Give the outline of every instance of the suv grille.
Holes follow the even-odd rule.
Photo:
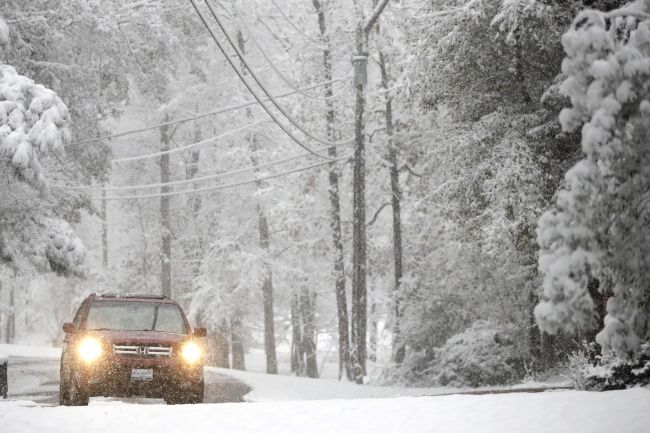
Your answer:
[[[113,353],[119,355],[143,356],[156,357],[170,357],[172,352],[172,348],[163,346],[145,346],[123,345],[113,345]]]

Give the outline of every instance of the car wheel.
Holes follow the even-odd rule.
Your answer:
[[[86,388],[83,383],[80,383],[79,379],[75,378],[73,374],[70,374],[69,399],[69,406],[87,406],[89,402],[89,394]]]
[[[171,394],[169,394],[164,397],[165,402],[169,405],[182,404],[193,404],[202,403],[204,399],[204,382],[202,381],[195,386],[194,386],[189,389],[175,388]]]
[[[196,385],[196,386],[192,387],[192,390],[188,392],[187,399],[187,403],[192,404],[203,403],[203,393],[204,387],[203,380]]]
[[[69,380],[69,370],[65,364],[62,356],[61,360],[60,369],[60,375],[59,398],[59,405],[70,406]]]
[[[192,403],[203,403],[204,399],[204,381],[202,380],[199,384],[194,394],[194,397]]]

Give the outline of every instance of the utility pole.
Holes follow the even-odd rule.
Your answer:
[[[367,325],[367,298],[366,275],[367,253],[366,235],[365,182],[365,121],[364,117],[366,101],[365,89],[367,81],[368,37],[370,32],[390,0],[382,0],[375,8],[366,23],[359,3],[359,19],[356,31],[356,51],[352,58],[354,69],[354,87],[356,91],[355,112],[355,142],[353,180],[353,262],[351,335],[353,370],[354,380],[358,383],[363,383],[363,378],[366,374],[366,367],[367,349],[366,345]]]
[[[101,200],[101,208],[102,230],[102,264],[104,269],[107,269],[108,265],[108,237],[107,214],[107,208],[106,193],[105,189],[106,184],[105,179],[102,183]]]
[[[160,208],[162,249],[161,250],[161,287],[163,296],[172,297],[171,276],[171,237],[170,198],[167,194],[170,190],[168,186],[161,186]],[[170,158],[169,153],[163,153],[160,159],[160,180],[161,184],[166,185],[170,180]],[[161,134],[160,138],[161,144],[161,151],[165,152],[170,149],[171,134],[169,134],[169,127],[164,125],[161,129]],[[165,113],[164,122],[170,121],[168,113]]]
[[[355,112],[355,141],[353,175],[353,262],[351,335],[353,371],[354,380],[361,384],[366,373],[367,291],[366,282],[366,255],[367,249],[366,242],[365,175],[365,88],[367,76],[367,54],[365,50],[365,44],[366,35],[363,29],[363,21],[361,18],[356,31],[356,52],[352,60],[354,67],[354,86],[356,91]]]

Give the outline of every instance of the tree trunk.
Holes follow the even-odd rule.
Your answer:
[[[331,208],[330,213],[334,252],[334,265],[335,291],[337,307],[339,351],[339,381],[344,371],[348,381],[352,379],[350,360],[349,335],[349,328],[344,266],[344,255],[341,228],[340,199],[339,190],[339,178],[336,166],[333,162],[329,168],[329,195]],[[333,78],[331,58],[331,51],[326,27],[325,14],[319,0],[312,0],[317,13],[321,38],[324,42],[326,48],[323,49],[323,59],[324,79],[329,82]],[[326,126],[328,139],[332,141],[337,139],[335,124],[335,112],[333,102],[333,87],[331,83],[324,87],[324,95],[327,99],[326,104]],[[337,157],[337,151],[334,146],[328,149],[329,157]]]
[[[403,254],[402,249],[401,208],[401,189],[399,179],[399,171],[397,157],[397,146],[394,139],[394,130],[392,104],[392,99],[388,93],[390,79],[384,54],[380,49],[379,54],[379,62],[381,73],[382,86],[386,92],[385,111],[386,134],[388,139],[388,161],[390,169],[391,193],[392,198],[393,236],[394,276],[393,299],[393,321],[392,362],[398,365],[403,362],[405,355],[405,347],[401,336],[400,325],[402,313],[400,308],[401,294],[401,281],[403,276],[402,261]]]
[[[262,287],[264,323],[264,340],[266,360],[266,370],[267,374],[278,374],[275,339],[275,335],[273,299],[273,287],[272,272],[268,263],[264,263],[266,273]],[[260,246],[266,256],[269,254],[270,240],[268,222],[263,207],[258,202],[257,207]],[[256,139],[257,138],[253,137],[253,152],[257,151]],[[260,182],[256,182],[256,188],[259,190],[262,186]],[[253,165],[257,165],[257,158],[253,157]],[[265,262],[269,258],[265,256]]]
[[[231,322],[231,338],[232,360],[232,369],[245,370],[245,363],[243,339],[243,332],[241,320],[236,312]]]
[[[377,309],[377,305],[374,299],[373,289],[371,289],[372,300],[370,307],[370,326],[368,342],[369,342],[368,359],[373,362],[377,362],[377,350],[378,332]]]
[[[226,368],[230,368],[230,362],[229,358],[230,350],[230,345],[228,339],[229,332],[227,322],[224,320],[222,324],[214,333],[214,339],[216,352],[215,355],[215,363],[217,367]]]
[[[303,374],[302,333],[300,311],[300,302],[298,294],[293,294],[291,301],[291,319],[292,331],[291,354],[291,371],[294,372],[299,376]]]
[[[352,313],[351,334],[354,381],[361,384],[366,373],[367,294],[366,289],[366,242],[365,175],[365,123],[364,119],[365,103],[365,84],[362,80],[355,83],[356,92],[355,113],[355,140],[353,182],[353,258]],[[364,50],[365,44],[362,18],[360,20],[356,33],[356,56],[360,59],[367,56]],[[361,69],[366,66],[356,66]]]
[[[7,317],[6,327],[5,338],[6,343],[10,344],[14,342],[15,332],[15,275],[14,277],[14,281],[11,283],[9,291],[9,307]]]
[[[186,169],[186,179],[191,179],[195,177],[199,170],[200,154],[200,149],[196,148],[190,151],[189,163]],[[196,220],[201,209],[201,198],[200,194],[194,194],[190,196],[188,205],[192,210],[192,214],[195,220]],[[195,122],[194,137],[194,142],[200,142],[202,138],[201,130],[197,121]],[[194,109],[198,112],[198,106]]]
[[[161,195],[160,202],[161,232],[161,284],[162,294],[168,297],[172,297],[171,277],[171,231],[170,208],[170,197],[165,195]],[[169,154],[162,154],[160,161],[160,182],[164,184],[170,181],[170,159]],[[169,127],[165,126],[161,128],[161,151],[166,151],[170,149],[170,142]],[[168,186],[164,186],[160,188],[162,194],[168,193],[170,190]],[[169,121],[169,116],[165,112],[164,122]]]
[[[315,333],[315,316],[314,312],[315,306],[315,295],[306,287],[302,289],[300,297],[300,306],[303,329],[302,344],[305,357],[305,376],[312,378],[318,378],[318,370],[316,344]]]
[[[530,355],[533,361],[533,365],[541,369],[546,363],[542,358],[542,336],[538,327],[534,314],[534,309],[539,300],[535,287],[529,287],[528,290],[529,303],[528,308],[528,314],[529,330],[528,334],[529,342],[529,349]]]
[[[272,272],[266,262],[266,275],[262,287],[264,319],[264,337],[266,360],[266,372],[269,374],[277,374],[277,359],[275,343],[274,318],[273,305],[273,295]],[[260,246],[265,253],[268,254],[270,243],[268,223],[264,210],[258,202],[257,207],[259,236],[260,238]],[[257,136],[255,133],[250,133],[249,138],[252,153],[251,158],[253,165],[257,165],[258,161],[256,155],[258,149]],[[245,55],[245,43],[241,29],[237,33],[237,38],[240,51]],[[248,107],[246,112],[248,120],[252,120],[252,111]],[[262,187],[261,182],[257,181],[255,184],[258,191]],[[246,67],[241,68],[246,74]]]
[[[596,326],[592,329],[587,330],[584,335],[584,338],[588,344],[593,344],[596,350],[595,353],[600,354],[600,346],[596,342],[596,335],[604,328],[605,324],[604,320],[607,313],[606,308],[607,302],[610,296],[612,296],[612,292],[605,287],[602,287],[602,283],[599,279],[591,278],[588,284],[589,293],[594,303],[596,316]]]
[[[270,269],[267,269],[265,278],[262,288],[264,316],[264,338],[266,358],[266,370],[267,374],[278,374],[275,341],[273,301],[273,294],[272,273]],[[269,231],[266,217],[261,206],[257,205],[260,239],[260,244],[265,253],[268,253],[269,247]]]
[[[3,282],[2,277],[2,273],[0,273],[0,304],[1,306],[2,294]],[[0,308],[0,343],[2,340],[2,308]]]

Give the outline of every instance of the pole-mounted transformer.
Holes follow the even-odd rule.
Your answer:
[[[367,85],[367,69],[368,53],[362,53],[352,56],[352,64],[354,68],[354,85]]]

